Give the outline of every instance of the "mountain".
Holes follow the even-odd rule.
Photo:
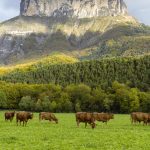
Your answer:
[[[50,16],[56,17],[60,17],[64,16],[71,17],[84,18],[88,18],[102,16],[112,16],[123,15],[127,14],[127,8],[123,0],[21,0],[20,14],[26,16],[45,16],[52,17]]]
[[[20,9],[20,15],[16,17],[6,21],[0,24],[0,64],[5,65],[20,63],[32,60],[36,60],[53,54],[58,54],[62,53],[71,57],[75,57],[80,60],[95,59],[102,57],[122,56],[133,55],[138,55],[145,54],[149,53],[149,46],[150,28],[144,25],[141,25],[138,21],[128,14],[126,4],[121,0],[53,0],[21,0]],[[122,45],[128,45],[125,43],[130,43],[128,47]],[[140,42],[139,47],[136,42]]]

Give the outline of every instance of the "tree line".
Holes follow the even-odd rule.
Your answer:
[[[16,69],[13,71],[0,76],[0,79],[7,82],[17,83],[40,84],[50,84],[48,83],[58,84],[64,87],[71,84],[80,84],[82,83],[87,85],[93,88],[99,86],[100,84],[103,89],[107,89],[114,81],[117,81],[121,83],[126,83],[130,84],[131,87],[136,87],[143,91],[149,91],[150,79],[150,55],[145,55],[147,56],[138,57],[116,58],[96,60],[87,61],[70,64],[62,64],[53,65],[46,63],[40,63],[32,65],[27,68],[23,69],[24,68]]]
[[[126,84],[118,83],[120,82],[114,81],[106,90],[99,86],[92,88],[90,86],[83,84],[71,84],[64,87],[64,86],[52,84],[37,84],[7,83],[0,81],[0,109],[15,109],[33,111],[40,111],[63,112],[74,112],[83,111],[102,112],[125,113],[129,113],[135,111],[140,111],[149,112],[150,108],[150,92],[144,92],[134,87],[130,87],[130,85]]]

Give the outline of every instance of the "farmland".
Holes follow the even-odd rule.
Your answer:
[[[59,120],[59,124],[50,123],[46,121],[39,122],[38,113],[34,113],[34,119],[29,121],[26,127],[20,126],[16,126],[15,118],[12,123],[4,121],[4,112],[0,112],[0,150],[20,150],[20,148],[23,150],[82,150],[149,150],[150,148],[149,142],[150,132],[150,126],[136,125],[131,125],[130,119],[130,115],[115,115],[115,119],[110,121],[107,125],[103,124],[104,123],[97,122],[97,126],[93,131],[89,125],[85,130],[84,124],[80,124],[80,128],[77,127],[74,114],[56,114]]]

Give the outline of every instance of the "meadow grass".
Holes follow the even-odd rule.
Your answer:
[[[130,119],[130,115],[115,115],[115,119],[110,121],[107,125],[99,122],[97,126],[93,131],[89,125],[85,130],[84,124],[81,124],[79,129],[77,126],[75,120],[75,114],[55,114],[59,119],[59,124],[52,123],[45,121],[39,122],[38,113],[34,113],[34,119],[29,121],[26,127],[20,126],[16,126],[15,118],[12,123],[4,121],[4,112],[0,112],[0,150],[150,150],[150,146],[149,142],[150,138],[150,126],[136,125],[131,125]]]

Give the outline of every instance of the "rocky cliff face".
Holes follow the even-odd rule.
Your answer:
[[[20,9],[20,14],[26,16],[46,16],[51,17],[49,16],[58,17],[66,16],[68,17],[87,18],[102,16],[109,16],[126,15],[127,13],[127,8],[123,0],[21,0]]]
[[[137,23],[132,17],[127,14],[127,8],[123,0],[21,0],[20,12],[19,16],[11,19],[0,24],[0,64],[10,64],[22,60],[38,56],[50,54],[54,52],[62,52],[80,57],[83,54],[87,53],[87,49],[89,49],[89,53],[91,52],[90,47],[94,47],[98,46],[103,37],[102,37],[105,32],[119,25],[133,25]]]

